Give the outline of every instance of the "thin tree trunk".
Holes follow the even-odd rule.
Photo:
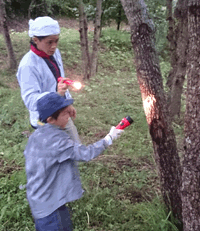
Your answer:
[[[122,6],[119,0],[118,5],[118,10],[117,23],[117,30],[120,30],[120,26],[122,19]]]
[[[200,64],[199,60],[200,46],[200,0],[188,0],[188,24],[189,46],[188,52],[187,75],[187,95],[186,102],[185,125],[185,153],[183,163],[182,187],[183,219],[184,227],[184,231],[200,231],[200,134],[200,95],[199,91],[200,81]]]
[[[82,0],[79,0],[79,25],[80,41],[81,45],[82,59],[82,67],[83,71],[84,79],[89,79],[90,77],[90,58],[88,42],[88,38],[87,34],[88,28],[87,19],[84,10],[84,6]]]
[[[99,44],[100,32],[101,21],[102,5],[102,0],[97,0],[96,11],[95,23],[94,34],[93,45],[93,49],[91,59],[91,76],[95,76],[97,71],[98,57]]]
[[[48,15],[47,8],[47,4],[46,0],[43,0],[44,4],[44,9],[45,15]]]
[[[168,21],[168,32],[167,37],[169,44],[170,58],[170,62],[172,69],[170,71],[169,76],[168,74],[167,84],[171,91],[173,79],[175,74],[176,60],[176,42],[174,34],[175,27],[175,23],[173,18],[172,7],[172,0],[168,0],[166,1],[167,11],[167,16],[166,20]]]
[[[171,73],[171,85],[170,98],[171,96],[170,103],[170,112],[172,119],[176,116],[180,117],[181,105],[181,100],[183,88],[184,80],[185,82],[186,68],[187,59],[188,39],[188,29],[187,8],[187,0],[179,0],[176,7],[175,11],[174,16],[176,19],[176,26],[174,30],[174,39],[176,42],[176,49],[173,53],[174,58],[170,59],[173,64],[173,69]]]
[[[35,4],[35,0],[31,0],[31,2],[28,9],[28,19],[31,19],[31,12],[33,8],[34,2]]]
[[[102,4],[102,8],[101,19],[100,32],[100,37],[102,33],[102,29],[104,21],[104,12],[106,8],[107,10],[107,3],[109,2],[104,2],[104,4]]]
[[[154,39],[154,33],[155,31],[153,22],[149,19],[146,6],[143,0],[121,0],[121,1],[131,29],[131,40],[134,52],[134,57],[137,73],[138,82],[140,86],[144,109],[148,125],[153,144],[155,159],[159,172],[161,187],[163,198],[168,208],[172,210],[174,216],[179,219],[181,227],[182,215],[182,206],[180,194],[181,178],[181,171],[180,160],[177,151],[176,140],[174,132],[171,125],[169,113],[166,105],[166,101],[159,64],[157,53],[155,49]]]
[[[17,64],[13,48],[11,40],[7,23],[7,17],[5,8],[5,4],[3,0],[0,0],[0,18],[1,24],[3,31],[3,33],[6,45],[8,53],[9,68],[12,69],[16,69],[17,65]]]

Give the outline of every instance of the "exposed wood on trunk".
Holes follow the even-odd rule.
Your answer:
[[[101,21],[102,5],[102,0],[97,0],[96,12],[95,23],[94,34],[93,45],[93,49],[91,59],[91,76],[95,76],[97,71],[98,54],[99,45],[99,41],[101,30],[100,32]]]
[[[131,40],[134,52],[134,57],[138,81],[140,87],[144,108],[153,144],[155,159],[159,172],[162,194],[165,202],[169,209],[171,208],[174,215],[176,217],[181,221],[182,219],[182,207],[180,194],[181,178],[181,171],[180,160],[177,151],[176,140],[174,132],[172,128],[168,109],[166,106],[167,102],[165,96],[157,53],[155,49],[154,36],[155,31],[153,22],[149,19],[146,6],[143,0],[121,0],[125,12],[131,29]]]
[[[1,25],[3,29],[3,33],[7,49],[8,53],[9,68],[11,69],[15,69],[17,66],[17,64],[13,48],[11,40],[7,23],[7,18],[5,9],[5,5],[4,0],[0,0],[0,19]]]
[[[200,93],[199,89],[200,83],[200,63],[199,59],[200,47],[200,0],[188,0],[188,30],[189,42],[187,70],[187,96],[186,103],[185,126],[185,153],[183,163],[182,190],[183,214],[184,231],[200,231],[200,134]]]

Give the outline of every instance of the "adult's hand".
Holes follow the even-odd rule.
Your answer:
[[[70,80],[67,78],[62,78],[62,80],[58,82],[57,89],[57,91],[59,95],[64,96],[67,89],[68,89],[69,85],[68,85],[65,83],[63,82],[66,80]]]

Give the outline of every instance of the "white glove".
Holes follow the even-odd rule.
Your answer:
[[[112,141],[118,138],[124,131],[125,130],[117,129],[113,126],[112,126],[109,133],[108,133],[104,139],[107,141],[108,145],[112,145]]]

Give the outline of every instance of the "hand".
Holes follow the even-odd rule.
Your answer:
[[[114,140],[118,138],[119,136],[120,138],[120,136],[124,131],[125,130],[117,129],[113,126],[112,126],[110,130],[109,135],[111,136],[112,140]]]
[[[76,109],[71,105],[68,106],[68,111],[70,115],[70,117],[71,117],[75,119],[76,117]]]
[[[112,126],[109,133],[106,135],[105,140],[107,141],[108,145],[111,145],[113,140],[117,139],[124,131],[125,130],[117,129],[113,126]]]
[[[59,82],[58,83],[57,87],[57,91],[59,95],[64,96],[66,91],[67,90],[69,86],[65,83],[63,82],[66,80],[68,80],[68,78],[61,78],[63,79]]]

